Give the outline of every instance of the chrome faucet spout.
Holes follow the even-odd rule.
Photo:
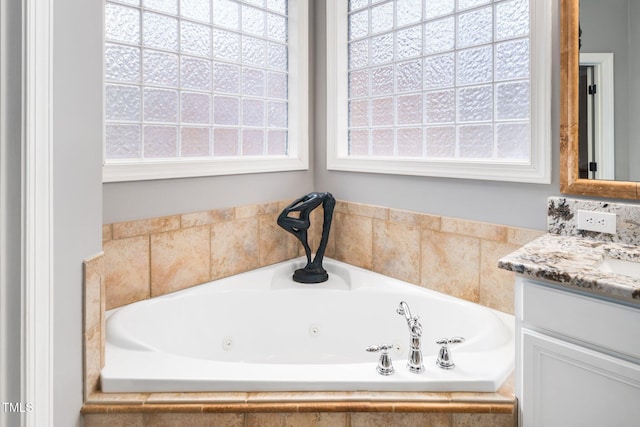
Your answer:
[[[424,367],[422,359],[421,346],[422,327],[418,316],[412,316],[408,305],[405,301],[401,301],[397,310],[396,310],[399,315],[404,315],[410,332],[409,353],[407,366],[410,372],[416,373],[420,373],[424,372]]]
[[[405,301],[401,301],[397,310],[396,310],[399,315],[404,315],[408,323],[410,322],[412,318],[410,310],[408,305]]]

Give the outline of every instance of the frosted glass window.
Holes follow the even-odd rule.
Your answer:
[[[138,83],[140,80],[141,56],[139,48],[106,43],[105,49],[106,63],[105,75],[108,80],[122,82]]]
[[[236,156],[240,153],[239,148],[239,129],[229,128],[214,128],[214,155],[220,157]]]
[[[368,40],[354,42],[349,45],[349,58],[350,68],[355,68],[362,67],[368,65],[369,61],[369,44]]]
[[[396,113],[397,117],[397,123],[400,125],[421,125],[423,117],[422,110],[422,105],[423,103],[421,94],[411,94],[413,95],[399,96],[397,99],[397,109]]]
[[[187,53],[207,57],[211,57],[211,29],[208,25],[203,25],[190,22],[182,22],[180,31],[181,37],[180,45],[182,53]]]
[[[393,60],[394,46],[394,38],[392,32],[384,35],[372,38],[371,43],[371,64],[380,64],[390,62]]]
[[[178,19],[155,13],[143,12],[143,45],[147,47],[173,51],[177,51],[179,44],[178,35],[179,37]]]
[[[180,13],[183,18],[186,18],[204,22],[209,24],[211,17],[211,7],[210,0],[180,0]]]
[[[394,83],[393,66],[386,66],[371,70],[371,93],[375,96],[380,95],[389,94],[393,93],[394,87]]]
[[[422,128],[401,128],[397,130],[398,150],[398,156],[403,157],[421,157],[423,153],[423,145]]]
[[[372,132],[372,155],[377,156],[393,156],[394,152],[394,133],[392,129],[374,129]]]
[[[264,36],[265,30],[265,22],[266,12],[262,10],[256,8],[243,5],[241,9],[242,21],[242,32],[253,34],[257,36]]]
[[[169,122],[176,123],[178,119],[178,91],[174,90],[170,90],[150,88],[144,88],[144,101],[143,114],[145,122]]]
[[[455,123],[456,108],[455,95],[455,89],[447,89],[449,90],[435,91],[430,91],[425,93],[425,124]]]
[[[152,9],[174,15],[178,14],[177,13],[177,0],[141,0],[146,8]]]
[[[160,158],[177,157],[177,127],[173,126],[144,126],[144,152],[147,157]]]
[[[209,91],[211,87],[211,81],[212,69],[211,61],[192,57],[182,56],[181,59],[181,87],[184,88]]]
[[[105,164],[162,159],[178,160],[239,156],[288,156],[289,90],[289,31],[288,0],[105,0]],[[392,55],[384,61],[393,62],[393,35],[384,35]],[[382,29],[390,25],[381,17]]]
[[[267,147],[268,149],[268,155],[286,155],[287,139],[287,133],[283,131],[277,131],[270,130],[268,133]]]
[[[180,155],[184,157],[206,157],[210,155],[210,151],[211,129],[204,127],[181,127],[181,151]]]
[[[377,98],[372,100],[372,126],[388,126],[393,125],[394,121],[394,99],[391,97],[387,97],[383,98]]]
[[[493,7],[486,7],[484,8],[464,13],[458,14],[457,43],[457,47],[462,48],[477,45],[486,44],[492,42],[493,28],[492,29],[493,15]]]
[[[431,159],[508,161],[526,161],[530,152],[530,74],[530,0],[350,0],[348,10],[348,156],[380,156]]]
[[[274,11],[283,15],[287,13],[287,9],[288,5],[286,0],[266,0],[266,5],[269,10]]]
[[[396,4],[397,12],[397,27],[402,27],[408,25],[414,24],[420,22],[422,18],[422,0],[397,0]]]
[[[213,15],[213,23],[218,26],[225,27],[235,30],[239,29],[239,12],[240,8],[237,2],[230,0],[213,0],[213,9],[215,12]]]
[[[394,15],[393,10],[393,2],[388,2],[371,8],[371,25],[370,27],[371,33],[379,33],[391,30],[393,27],[393,19]]]
[[[181,117],[183,123],[204,124],[210,124],[211,105],[210,94],[182,92],[181,97]]]
[[[452,159],[455,158],[456,142],[456,137],[455,133],[456,129],[454,126],[443,126],[439,127],[428,127],[425,129],[426,149],[427,157],[434,158],[448,158]]]
[[[106,112],[106,116],[107,120],[130,121],[140,121],[141,92],[139,86],[119,85],[113,85],[109,84],[106,88],[106,92],[105,96],[107,105]]]
[[[419,25],[405,29],[396,31],[396,42],[397,46],[396,59],[401,60],[407,58],[416,57],[422,55],[422,29]],[[393,53],[393,46],[391,50]]]
[[[158,86],[166,86],[177,87],[179,84],[179,56],[175,54],[157,51],[149,49],[144,49],[143,58],[143,85]],[[107,57],[107,65],[111,59]]]
[[[105,39],[124,43],[139,44],[141,31],[140,26],[140,10],[136,8],[127,7],[120,5],[107,3],[105,6]]]
[[[350,102],[350,103],[349,113],[350,112],[349,118],[349,122],[351,127],[369,126],[369,100],[354,100]]]
[[[124,159],[139,158],[141,155],[141,132],[140,125],[114,124],[108,124],[106,127],[106,138],[114,142],[106,147],[108,157],[113,158]]]
[[[242,132],[242,155],[249,156],[260,156],[264,155],[265,148],[264,131],[260,130],[252,129],[244,129]]]
[[[455,46],[455,21],[453,17],[450,17],[427,22],[424,26],[425,36],[425,41],[424,50],[425,54],[430,54],[444,52],[453,50]]]
[[[351,155],[356,156],[365,156],[369,155],[369,130],[349,130],[349,151]]]
[[[287,75],[282,73],[272,72],[268,72],[267,83],[268,97],[272,98],[281,99],[287,99],[287,94],[288,90],[287,83]]]

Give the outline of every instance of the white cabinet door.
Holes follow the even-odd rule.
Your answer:
[[[521,332],[521,340],[523,361],[521,408],[523,427],[568,427],[572,426],[587,427],[624,427],[640,425],[640,366],[605,354],[572,344],[523,328]]]

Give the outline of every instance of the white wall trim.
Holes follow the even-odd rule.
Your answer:
[[[531,32],[531,110],[531,132],[532,150],[529,161],[524,161],[454,160],[445,159],[441,160],[389,157],[349,156],[347,152],[348,125],[347,76],[347,3],[339,0],[327,0],[327,136],[327,169],[333,170],[475,179],[537,183],[547,184],[551,182],[551,133],[552,17],[552,2],[541,0],[530,0]]]
[[[590,65],[594,67],[594,82],[598,88],[594,100],[596,106],[593,117],[595,124],[595,159],[599,165],[596,174],[596,179],[615,180],[615,131],[614,110],[615,106],[614,93],[614,53],[580,53],[580,65]]]
[[[51,73],[53,0],[23,0],[23,144],[22,161],[23,165],[22,196],[23,221],[22,234],[22,339],[21,398],[24,404],[31,404],[33,410],[25,414],[21,421],[24,427],[53,425],[53,232],[52,165],[51,108],[52,94]]]

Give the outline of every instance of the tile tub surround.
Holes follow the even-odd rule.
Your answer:
[[[537,231],[354,203],[337,201],[326,256],[344,262],[506,312],[513,313],[513,275],[497,268],[496,260],[544,233]],[[277,216],[290,200],[261,204],[105,225],[103,229],[106,305],[107,310],[138,301],[297,257],[304,254],[300,242],[276,225]],[[321,208],[313,212],[309,246],[316,249],[322,227]]]
[[[107,310],[141,300],[161,295],[297,257],[302,248],[294,237],[277,227],[276,218],[287,202],[274,202],[261,204],[103,225],[103,244],[105,269],[106,305]]]
[[[90,321],[85,323],[85,424],[93,425],[154,425],[176,417],[177,422],[191,422],[191,415],[198,419],[195,425],[272,425],[343,425],[378,425],[390,422],[411,425],[463,426],[468,425],[514,425],[515,401],[511,386],[507,384],[499,393],[302,393],[296,394],[262,393],[104,394],[99,391],[99,373],[104,361],[104,310],[303,255],[302,247],[296,239],[276,225],[277,216],[290,200],[105,225],[103,229],[103,254],[85,262],[85,311]],[[437,216],[349,202],[337,201],[326,256],[513,314],[513,273],[497,269],[496,261],[544,233],[539,231]],[[323,214],[317,210],[312,215],[313,222],[310,245],[313,249],[318,245]]]

